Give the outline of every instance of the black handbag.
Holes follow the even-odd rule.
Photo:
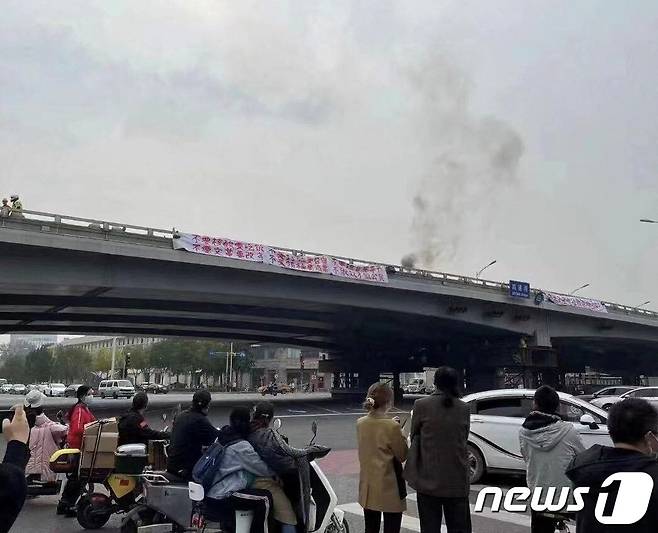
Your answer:
[[[405,500],[407,496],[407,488],[405,479],[403,473],[403,469],[402,462],[398,459],[394,457],[393,460],[393,466],[396,478],[398,488],[398,492],[401,500]]]

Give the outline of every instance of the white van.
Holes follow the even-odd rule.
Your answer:
[[[116,399],[122,397],[131,398],[135,393],[135,389],[132,383],[128,380],[102,380],[98,389],[98,393],[102,399],[108,397]]]

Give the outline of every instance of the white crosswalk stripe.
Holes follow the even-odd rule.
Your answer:
[[[508,524],[525,528],[530,529],[530,516],[525,514],[506,512],[508,511],[493,512],[489,509],[485,509],[481,512],[474,512],[474,505],[471,503],[471,511],[474,533],[486,533],[486,528],[482,527],[479,528],[477,523],[479,518],[497,521],[502,524]],[[417,498],[416,494],[410,494],[406,499],[411,502],[410,509],[403,516],[402,529],[414,532],[420,532],[420,520],[411,514],[417,514],[417,508],[416,506]],[[338,506],[347,514],[363,517],[363,508],[356,502]],[[447,533],[446,525],[442,525],[441,533]]]

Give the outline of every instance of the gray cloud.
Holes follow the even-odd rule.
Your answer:
[[[232,237],[391,262],[412,250],[423,264],[469,274],[492,258],[499,259],[492,277],[527,279],[536,285],[567,291],[582,280],[591,284],[590,294],[617,300],[658,300],[653,266],[658,260],[655,232],[634,222],[642,216],[658,216],[656,125],[658,55],[655,29],[658,7],[649,0],[602,7],[599,2],[538,2],[530,8],[521,0],[492,3],[364,1],[309,2],[125,1],[26,2],[7,0],[0,23],[0,193],[21,192],[27,207],[162,227],[177,227]]]

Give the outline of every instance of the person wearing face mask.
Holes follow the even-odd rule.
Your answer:
[[[69,427],[67,438],[67,447],[74,449],[81,449],[83,435],[85,425],[95,421],[96,419],[89,409],[88,406],[92,397],[89,393],[91,388],[85,385],[81,385],[77,390],[76,394],[77,398],[77,403],[73,405],[68,414]],[[79,480],[77,470],[74,473],[70,474],[57,507],[57,514],[62,514],[68,517],[72,517],[76,516],[76,511],[75,506],[81,491],[81,485]]]
[[[658,412],[645,400],[630,398],[615,404],[610,410],[608,420],[608,428],[614,447],[595,445],[579,454],[574,458],[566,472],[567,477],[578,487],[590,487],[589,493],[583,495],[584,507],[577,515],[577,533],[616,533],[620,532],[651,533],[658,531],[658,460],[656,456],[658,452]],[[620,472],[644,472],[653,478],[653,486],[647,510],[641,519],[631,524],[600,524],[595,515],[595,511],[600,494],[611,489],[602,489],[602,483],[611,475]]]

